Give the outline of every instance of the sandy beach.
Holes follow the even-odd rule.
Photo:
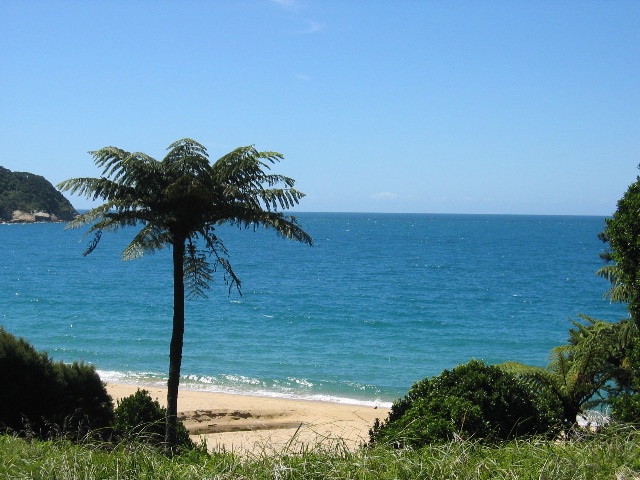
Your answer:
[[[385,419],[388,413],[388,408],[333,403],[216,393],[199,391],[180,390],[178,405],[179,417],[188,429],[194,441],[198,443],[205,441],[210,451],[223,450],[240,453],[271,454],[286,451],[294,452],[314,446],[330,449],[354,449],[368,440],[368,432],[376,418]],[[109,383],[106,389],[115,400],[131,395],[139,389],[147,389],[153,399],[166,407],[166,390],[161,388]]]

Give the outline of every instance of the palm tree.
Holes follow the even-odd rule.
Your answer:
[[[569,343],[553,348],[550,355],[550,362],[546,368],[525,365],[515,362],[507,362],[499,366],[521,377],[534,388],[548,392],[562,404],[564,421],[571,425],[575,424],[577,416],[584,408],[596,405],[602,401],[602,392],[607,389],[608,382],[614,381],[623,387],[629,372],[628,357],[635,340],[635,325],[627,319],[613,323],[594,319],[584,315],[579,315],[587,324],[571,320],[574,327],[569,333]]]
[[[304,195],[293,188],[294,179],[270,173],[270,166],[284,158],[277,152],[259,152],[252,146],[238,148],[211,164],[204,146],[188,138],[174,142],[161,162],[141,153],[131,153],[115,147],[107,147],[91,153],[97,166],[104,168],[100,178],[74,178],[58,184],[59,189],[95,200],[100,198],[104,203],[79,216],[66,227],[75,228],[88,224],[94,237],[84,255],[91,253],[97,246],[103,232],[141,224],[142,228],[122,253],[123,259],[128,260],[168,247],[172,248],[174,309],[167,390],[167,412],[165,441],[169,449],[175,447],[177,405],[183,344],[185,311],[185,288],[189,296],[205,295],[216,267],[221,267],[230,289],[235,285],[239,290],[240,282],[227,259],[225,246],[214,229],[225,222],[244,228],[262,226],[273,230],[284,237],[312,245],[312,239],[300,226],[294,217],[285,215],[279,211],[295,206]]]
[[[611,302],[628,303],[632,296],[633,292],[630,286],[622,282],[620,278],[621,274],[619,266],[615,264],[610,265],[605,265],[594,273],[599,276],[610,282],[612,285],[610,289],[606,291],[603,297],[605,298],[609,298]]]

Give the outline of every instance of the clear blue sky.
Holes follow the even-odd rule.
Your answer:
[[[4,0],[0,2],[1,166],[43,175],[54,184],[70,177],[100,175],[87,151],[112,145],[162,158],[169,143],[187,136],[204,144],[214,160],[238,146],[253,144],[259,149],[280,151],[286,157],[276,170],[297,180],[297,187],[307,194],[298,211],[566,214],[609,215],[638,172],[640,160],[640,1],[539,0],[531,1],[362,1],[352,0],[124,1]],[[88,207],[87,201],[71,198],[76,208]]]

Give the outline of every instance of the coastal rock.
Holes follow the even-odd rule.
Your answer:
[[[24,223],[47,222],[61,222],[65,220],[59,219],[56,215],[40,211],[30,213],[19,210],[13,210],[12,217],[9,223]]]

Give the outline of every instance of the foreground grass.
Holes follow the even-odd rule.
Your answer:
[[[29,442],[9,435],[0,436],[0,479],[56,479],[60,480],[91,479],[352,479],[364,480],[409,479],[590,479],[640,479],[640,431],[626,429],[594,435],[585,439],[566,442],[552,442],[541,440],[517,441],[492,447],[473,442],[454,442],[441,446],[412,451],[377,448],[350,453],[339,445],[325,446],[296,453],[262,454],[243,458],[230,453],[209,455],[198,451],[169,459],[150,447],[138,444],[121,444],[111,451],[96,445],[76,445],[62,440]]]

